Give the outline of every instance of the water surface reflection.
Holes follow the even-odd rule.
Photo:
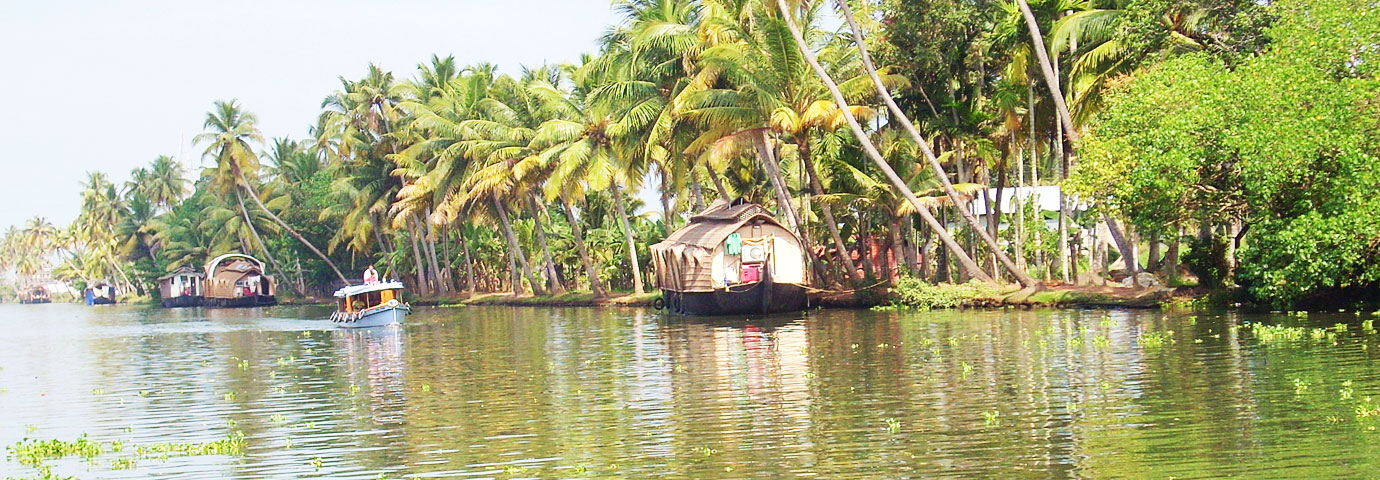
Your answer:
[[[0,340],[0,442],[10,446],[22,438],[118,440],[128,445],[215,441],[236,430],[245,434],[247,455],[141,458],[132,470],[112,469],[129,452],[51,461],[56,473],[84,478],[143,478],[162,474],[181,478],[574,477],[975,477],[1364,477],[1380,470],[1377,457],[1380,384],[1372,315],[1347,314],[1299,317],[1084,311],[915,312],[827,311],[752,319],[709,320],[668,317],[640,310],[477,307],[418,310],[405,327],[336,331],[321,308],[289,307],[243,310],[93,308],[71,305],[2,305],[0,314],[14,329]],[[1332,334],[1263,341],[1248,325],[1259,322],[1329,328]],[[32,476],[34,471],[7,459],[3,471]]]

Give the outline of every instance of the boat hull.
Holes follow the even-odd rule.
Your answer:
[[[202,296],[183,295],[178,297],[166,298],[161,299],[161,303],[164,308],[181,308],[202,306],[204,300]]]
[[[402,323],[410,309],[405,306],[397,306],[378,309],[360,316],[357,320],[339,321],[335,322],[342,328],[363,328],[376,327]]]
[[[210,297],[204,298],[202,305],[207,307],[222,308],[243,308],[276,305],[276,297],[269,295],[254,295],[234,298],[222,298]]]
[[[803,285],[775,283],[765,281],[746,286],[741,286],[734,289],[723,289],[710,292],[680,292],[663,289],[663,295],[666,306],[671,312],[688,315],[707,316],[779,313],[799,311],[806,309],[807,293]]]
[[[88,305],[108,305],[116,303],[114,299],[109,298],[105,297],[95,297],[88,300]]]
[[[19,301],[22,304],[42,304],[51,303],[51,299],[27,299]]]

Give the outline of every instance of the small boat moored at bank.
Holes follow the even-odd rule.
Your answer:
[[[761,206],[741,201],[729,202],[720,200],[690,219],[690,223],[650,248],[657,281],[667,308],[673,312],[694,315],[721,315],[777,313],[803,310],[807,303],[806,265],[802,243],[792,232],[781,225]]]
[[[334,293],[338,304],[337,309],[331,316],[331,320],[346,328],[360,328],[382,326],[392,324],[401,324],[410,310],[410,306],[402,302],[401,295],[404,285],[400,282],[369,283],[344,287]]]
[[[175,308],[200,306],[203,302],[203,287],[205,275],[190,267],[183,266],[169,274],[158,278],[159,285],[160,301],[164,308]]]

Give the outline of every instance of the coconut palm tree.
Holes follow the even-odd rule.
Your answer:
[[[978,266],[961,246],[949,235],[947,230],[929,211],[884,159],[849,108],[849,103],[838,85],[820,63],[803,36],[792,15],[792,8],[783,0],[777,0],[777,6],[795,42],[796,46],[812,69],[828,89],[854,134],[862,144],[864,151],[884,174],[890,182],[915,209],[945,245],[955,256],[966,273],[972,277],[988,282],[993,282],[992,278]],[[878,91],[885,91],[885,85],[879,85]],[[915,143],[923,145],[923,141]],[[941,180],[945,177],[941,172]]]
[[[301,235],[268,209],[255,191],[253,184],[260,165],[257,157],[254,153],[250,142],[263,143],[263,138],[257,127],[257,117],[245,111],[234,101],[215,101],[215,110],[209,112],[203,126],[208,131],[194,137],[194,144],[208,144],[202,156],[215,158],[216,166],[208,169],[212,187],[223,193],[234,193],[243,215],[248,220],[249,214],[243,203],[243,197],[248,196],[281,228],[300,242],[325,262],[343,283],[350,283],[329,258]],[[261,238],[256,238],[266,253],[268,247],[263,244]]]

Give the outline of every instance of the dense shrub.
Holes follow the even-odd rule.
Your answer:
[[[998,298],[1000,293],[999,287],[977,281],[964,284],[931,284],[922,279],[907,276],[900,279],[893,290],[895,294],[895,303],[899,306],[924,310],[946,308],[957,308],[989,303]]]

